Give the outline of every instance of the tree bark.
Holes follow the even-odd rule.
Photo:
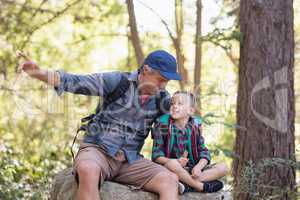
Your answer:
[[[182,39],[184,28],[184,22],[182,0],[174,0],[175,6],[175,18],[176,34],[173,34],[167,22],[152,8],[141,2],[141,3],[155,14],[160,20],[165,27],[172,42],[175,49],[178,68],[178,70],[183,80],[179,82],[180,86],[180,87],[183,91],[187,82],[188,77],[188,73],[184,66],[185,62],[185,58],[182,46]]]
[[[196,27],[195,46],[195,59],[194,78],[194,90],[197,101],[197,107],[200,111],[201,109],[201,100],[200,102],[201,90],[200,86],[201,80],[201,73],[202,63],[201,65],[202,57],[202,37],[201,39],[202,33],[202,28],[201,30],[202,24],[202,0],[197,0],[196,3],[197,12]]]
[[[183,91],[185,85],[187,82],[188,76],[187,71],[184,66],[185,62],[184,51],[183,53],[182,42],[182,38],[184,29],[183,12],[182,0],[175,0],[175,13],[176,33],[176,38],[173,39],[173,43],[175,48],[176,54],[176,58],[177,60],[179,73],[180,73],[182,77],[182,81],[180,81],[180,87]]]
[[[134,8],[133,0],[126,0],[128,12],[129,18],[130,35],[130,38],[132,42],[132,46],[133,45],[136,57],[136,59],[138,66],[141,66],[143,64],[144,58],[144,54],[141,45],[138,32]]]
[[[237,122],[240,128],[237,129],[236,134],[235,153],[236,157],[233,164],[233,173],[235,185],[235,200],[260,199],[267,199],[273,196],[272,199],[289,200],[295,198],[290,194],[294,191],[295,183],[295,170],[292,164],[295,160],[294,127],[295,114],[294,95],[294,41],[293,18],[293,0],[260,1],[256,0],[241,0],[240,11],[240,21],[242,38],[240,46],[240,55],[239,78],[237,105]],[[252,161],[251,169],[249,167]]]

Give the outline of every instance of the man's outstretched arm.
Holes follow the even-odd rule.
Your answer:
[[[121,78],[121,74],[117,72],[103,73],[97,73],[85,75],[78,75],[64,72],[63,70],[54,71],[42,69],[25,55],[21,55],[26,61],[21,64],[18,71],[23,70],[32,77],[42,81],[50,85],[54,86],[55,89],[58,95],[60,95],[64,92],[69,92],[77,94],[89,95],[96,96],[104,96],[114,90],[118,84]]]
[[[59,85],[60,83],[60,77],[58,72],[48,70],[40,69],[39,66],[28,57],[24,54],[20,52],[18,52],[18,57],[21,57],[25,59],[25,63],[24,61],[20,66],[19,65],[18,72],[24,71],[30,76],[37,79],[49,84],[55,87]]]

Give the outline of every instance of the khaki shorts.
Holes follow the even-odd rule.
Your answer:
[[[118,159],[107,154],[104,149],[103,149],[97,145],[84,143],[81,146],[76,156],[74,164],[74,172],[76,180],[78,181],[78,176],[76,172],[77,167],[79,162],[83,162],[86,160],[91,160],[98,164],[101,170],[99,185],[100,186],[107,180],[133,186],[137,189],[140,189],[156,175],[161,172],[168,172],[168,170],[164,167],[155,163],[148,159],[142,158],[130,164],[126,161],[121,161]]]

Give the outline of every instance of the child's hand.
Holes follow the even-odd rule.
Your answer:
[[[198,178],[202,172],[202,168],[196,165],[192,170],[192,177],[194,178]]]
[[[189,160],[190,159],[183,157],[181,157],[178,159],[177,160],[183,168],[184,167],[187,165],[187,164]]]

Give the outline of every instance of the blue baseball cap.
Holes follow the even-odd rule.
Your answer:
[[[144,65],[147,65],[153,69],[158,70],[160,74],[161,75],[167,79],[170,80],[181,80],[181,76],[177,73],[177,64],[176,59],[172,55],[167,52],[163,50],[157,50],[152,52],[145,58],[144,63]]]

